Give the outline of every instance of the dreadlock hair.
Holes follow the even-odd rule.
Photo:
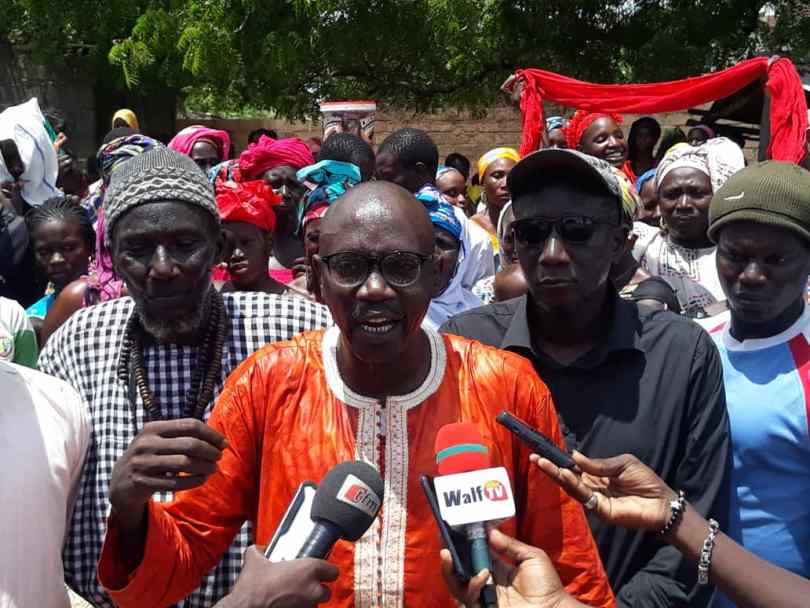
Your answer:
[[[353,163],[360,169],[362,180],[367,182],[372,176],[374,171],[375,155],[369,143],[356,134],[343,132],[331,134],[323,144],[317,156],[317,161],[329,160]]]
[[[72,219],[78,222],[81,229],[82,238],[91,250],[95,250],[96,234],[89,216],[82,207],[63,195],[47,199],[41,206],[31,208],[25,215],[25,222],[30,235],[36,228],[49,221],[68,221]]]
[[[394,132],[385,139],[380,146],[378,153],[388,152],[397,157],[401,165],[406,168],[413,168],[418,163],[423,163],[429,173],[433,176],[437,173],[439,156],[437,146],[425,131],[414,128],[403,128]]]

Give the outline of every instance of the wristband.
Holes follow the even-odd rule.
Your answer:
[[[682,517],[686,507],[685,493],[681,490],[679,491],[677,500],[670,501],[671,517],[665,526],[659,531],[659,535],[666,536],[675,527]]]
[[[712,556],[716,538],[719,532],[719,523],[715,520],[710,518],[709,523],[710,531],[702,546],[698,567],[698,584],[704,586],[709,584],[709,574]]]

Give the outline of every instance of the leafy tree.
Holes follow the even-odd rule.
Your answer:
[[[664,80],[721,68],[756,53],[774,51],[810,61],[810,17],[802,0],[771,2],[745,0],[363,0],[67,0],[0,0],[0,36],[31,46],[41,61],[58,63],[70,47],[86,48],[101,78],[145,92],[166,86],[183,92],[190,107],[219,111],[247,106],[272,109],[280,115],[299,117],[311,112],[320,98],[373,98],[426,111],[443,106],[481,107],[497,97],[497,87],[516,66],[542,67],[589,80],[605,82]],[[772,6],[780,18],[772,32],[759,17],[764,5]]]

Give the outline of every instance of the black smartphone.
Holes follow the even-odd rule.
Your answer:
[[[452,557],[455,575],[464,584],[472,578],[470,571],[471,569],[469,557],[470,552],[465,534],[454,531],[441,517],[438,501],[436,496],[432,478],[427,475],[420,475],[420,482],[437,525],[444,545],[450,552]]]
[[[496,416],[496,421],[509,430],[530,447],[533,452],[549,460],[559,467],[567,469],[577,469],[576,464],[570,455],[561,449],[547,437],[507,411],[503,411]]]
[[[288,561],[296,558],[300,549],[315,525],[310,516],[312,504],[318,484],[308,481],[301,483],[288,508],[279,526],[273,536],[265,551],[265,557],[272,562]]]

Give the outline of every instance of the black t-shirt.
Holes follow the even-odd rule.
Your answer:
[[[527,311],[531,305],[530,295],[468,311],[448,320],[441,330],[519,353],[531,360],[540,378],[550,387],[568,446],[597,459],[630,452],[657,472],[672,488],[684,491],[690,504],[703,515],[717,519],[723,529],[728,519],[730,445],[720,357],[710,338],[696,323],[668,312],[648,310],[614,296],[610,302],[612,316],[603,341],[571,365],[562,365],[532,347]],[[652,534],[610,526],[591,516],[590,523],[619,605],[644,607],[707,606],[711,599],[711,589],[697,588],[697,567]]]

